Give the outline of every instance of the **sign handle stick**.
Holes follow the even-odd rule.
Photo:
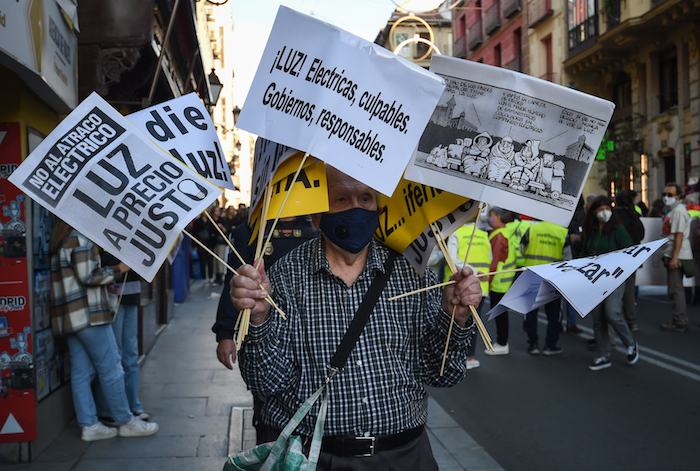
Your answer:
[[[236,276],[240,276],[238,272],[224,261],[197,239],[185,230],[181,231],[210,254],[227,268],[233,272]],[[265,298],[271,305],[273,307],[279,312],[282,317],[286,320],[286,317],[282,310],[277,306],[269,295]]]
[[[290,186],[290,190],[287,192],[278,212],[270,230],[267,238],[264,245],[266,247],[269,242],[271,238],[282,211],[291,193],[291,189],[296,182],[299,174],[303,168],[306,161],[309,156],[308,152],[306,152],[300,163],[298,168],[295,173],[292,181]]]

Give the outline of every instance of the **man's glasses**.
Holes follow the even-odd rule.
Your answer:
[[[677,195],[675,194],[673,194],[666,192],[662,194],[663,196],[674,197]]]

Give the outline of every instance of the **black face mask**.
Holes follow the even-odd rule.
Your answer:
[[[341,248],[351,253],[356,254],[369,244],[379,224],[379,212],[375,210],[373,211],[360,208],[355,208],[333,214],[325,213],[321,215],[320,224],[320,229],[330,240]]]

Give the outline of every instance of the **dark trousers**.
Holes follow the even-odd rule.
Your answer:
[[[496,334],[496,342],[500,345],[504,346],[507,345],[509,337],[509,311],[506,311],[495,318],[497,336]],[[491,291],[489,294],[491,308],[497,305],[505,295],[505,293],[499,293]]]
[[[548,320],[547,331],[545,341],[545,346],[554,347],[557,345],[559,338],[559,323],[561,299],[558,298],[545,305],[545,312]],[[523,323],[523,330],[527,333],[529,342],[531,346],[539,346],[537,330],[537,309],[528,313]]]

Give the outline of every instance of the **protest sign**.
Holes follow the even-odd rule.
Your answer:
[[[402,179],[392,197],[379,194],[378,206],[381,210],[379,226],[375,234],[375,239],[398,252],[403,253],[419,272],[423,273],[432,249],[435,244],[434,234],[428,225],[436,221],[440,231],[445,238],[463,224],[478,211],[478,207],[473,200],[435,188]]]
[[[423,183],[523,214],[565,226],[569,223],[614,109],[613,103],[559,85],[505,69],[445,56],[432,56],[431,70],[445,79],[446,88],[421,138],[417,148],[406,170],[405,178]]]
[[[567,300],[583,318],[616,289],[665,243],[667,239],[661,239],[652,242],[636,245],[601,255],[528,267],[516,280],[500,302],[489,311],[490,319],[510,309],[525,314],[558,297],[557,292]]]
[[[127,119],[169,153],[205,178],[219,187],[234,190],[230,170],[224,156],[222,146],[211,118],[198,96],[194,92],[187,95],[167,101],[143,110],[130,114]]]
[[[259,66],[237,123],[240,128],[267,139],[307,152],[384,194],[391,195],[444,88],[442,79],[381,47],[353,35],[339,28],[282,6],[279,10]]]
[[[198,214],[207,208],[221,193],[220,189],[163,151],[94,92],[57,126],[12,174],[10,181],[47,209],[128,265],[146,280],[151,281],[184,227]]]

